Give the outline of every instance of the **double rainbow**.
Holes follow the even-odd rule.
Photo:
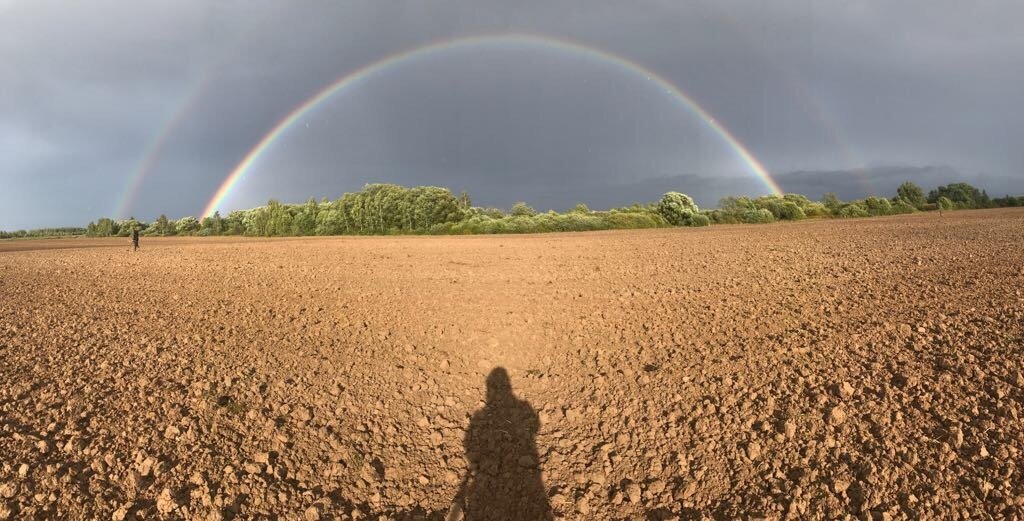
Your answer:
[[[541,48],[576,54],[605,62],[654,83],[696,116],[700,118],[726,142],[752,173],[773,194],[782,195],[782,191],[767,170],[739,140],[694,100],[679,88],[663,77],[639,64],[617,55],[577,43],[544,36],[521,33],[473,36],[441,41],[394,54],[355,70],[339,78],[293,109],[274,126],[239,162],[222,183],[203,211],[202,217],[211,216],[220,207],[251,168],[289,128],[304,116],[331,97],[387,68],[398,66],[416,59],[462,47],[486,45],[516,45]]]

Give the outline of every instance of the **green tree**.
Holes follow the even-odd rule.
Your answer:
[[[87,235],[93,237],[109,237],[117,234],[118,229],[116,224],[112,219],[104,217],[99,219],[94,223],[89,223],[87,230]]]
[[[842,208],[843,204],[835,192],[829,192],[823,195],[821,203],[833,214],[837,214],[840,209]]]
[[[918,209],[922,209],[927,202],[922,188],[909,180],[900,185],[897,190],[897,197]]]
[[[510,214],[513,216],[527,217],[536,215],[537,213],[535,210],[524,202],[520,201],[513,204],[511,208]]]
[[[188,216],[180,219],[175,223],[175,228],[178,235],[192,235],[200,230],[200,223],[194,216]]]
[[[223,234],[223,221],[218,209],[213,215],[202,219],[199,234],[205,236],[215,236]]]
[[[662,197],[657,206],[658,213],[667,221],[671,224],[677,226],[688,225],[694,215],[698,214],[699,210],[695,202],[688,195],[677,192],[666,192]]]
[[[171,224],[167,216],[162,213],[153,224],[154,232],[158,235],[163,236],[172,235],[174,232],[174,228]]]
[[[892,207],[890,201],[884,198],[873,196],[865,198],[862,204],[871,215],[888,215],[892,213]]]
[[[987,193],[972,186],[966,183],[954,183],[944,186],[940,186],[929,192],[928,198],[928,202],[933,203],[938,203],[939,198],[945,197],[955,204],[956,207],[965,208],[985,208],[991,206],[991,201]]]

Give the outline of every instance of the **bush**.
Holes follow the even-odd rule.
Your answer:
[[[510,213],[512,216],[527,217],[536,215],[537,213],[535,210],[524,202],[515,202],[512,207]]]
[[[804,219],[806,215],[799,205],[809,203],[806,197],[790,194],[785,198],[772,195],[759,197],[753,201],[753,205],[757,208],[768,210],[776,220],[795,220]]]
[[[940,186],[934,190],[930,191],[927,200],[930,202],[938,204],[940,198],[944,197],[960,208],[986,208],[990,206],[992,202],[986,192],[970,185],[966,183],[955,183],[945,186]]]
[[[711,223],[711,219],[707,215],[701,214],[694,214],[690,219],[688,224],[689,226],[698,227],[709,226]]]
[[[870,196],[863,201],[863,205],[871,215],[888,215],[892,213],[892,206],[888,199],[876,197],[877,196]]]
[[[778,212],[777,218],[783,220],[798,220],[806,218],[806,216],[802,209],[795,203],[791,201],[787,201],[778,207]]]
[[[894,202],[892,206],[891,213],[896,214],[906,214],[918,212],[918,208],[906,201],[898,197]]]
[[[917,209],[921,209],[926,204],[926,200],[922,188],[914,183],[908,181],[900,185],[897,190],[898,198]]]
[[[947,197],[941,196],[936,199],[936,204],[939,210],[952,210],[956,207],[953,201]]]
[[[759,208],[754,208],[748,210],[742,214],[742,222],[747,223],[759,224],[762,223],[770,223],[775,221],[775,217],[770,210]]]
[[[830,210],[823,204],[818,202],[809,202],[806,206],[802,208],[803,211],[808,218],[817,218],[830,217],[832,214]]]
[[[666,221],[673,225],[678,226],[687,225],[694,215],[698,214],[699,210],[693,199],[686,195],[678,192],[667,192],[662,197],[657,206],[658,212]]]
[[[866,208],[859,203],[855,202],[851,202],[840,209],[839,214],[840,217],[848,218],[867,217],[871,215]]]

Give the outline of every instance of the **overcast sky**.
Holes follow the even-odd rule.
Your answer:
[[[829,2],[823,1],[592,2],[420,1],[313,2],[244,0],[92,1],[0,0],[0,229],[83,224],[101,216],[117,216],[134,177],[144,175],[125,211],[139,218],[198,215],[229,172],[278,120],[336,78],[390,55],[441,40],[484,34],[529,33],[567,40],[625,58],[666,78],[707,110],[758,158],[786,190],[815,196],[834,189],[847,198],[889,193],[906,178],[927,187],[966,179],[996,194],[1024,192],[1024,107],[1019,94],[1024,81],[1024,4],[1016,1]],[[225,201],[221,213],[278,199],[335,198],[368,182],[439,185],[470,192],[475,204],[507,207],[521,198],[541,209],[563,209],[582,199],[597,208],[656,199],[666,188],[682,191],[713,207],[722,194],[764,194],[765,187],[708,124],[646,78],[610,62],[542,45],[497,44],[464,46],[387,67],[322,103],[273,144]]]

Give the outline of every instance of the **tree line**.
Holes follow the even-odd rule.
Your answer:
[[[582,202],[566,212],[538,212],[524,202],[517,202],[508,210],[474,206],[465,191],[456,197],[448,188],[425,186],[407,187],[391,184],[367,184],[360,192],[346,193],[335,201],[311,199],[301,204],[285,204],[273,199],[261,207],[230,212],[226,217],[218,213],[202,219],[191,216],[173,220],[164,215],[151,222],[102,218],[88,224],[86,228],[65,228],[2,233],[0,238],[82,235],[93,237],[128,236],[133,228],[148,236],[215,236],[226,235],[271,236],[525,233],[647,228],[742,223],[762,223],[818,218],[851,218],[945,210],[1024,206],[1024,196],[991,197],[984,191],[965,183],[955,183],[938,187],[928,192],[912,182],[902,183],[892,198],[874,196],[851,201],[842,201],[833,193],[828,193],[818,202],[799,194],[773,195],[753,198],[732,196],[722,198],[717,209],[700,209],[690,196],[677,192],[667,192],[659,201],[593,212]]]
[[[85,235],[87,231],[86,228],[76,227],[54,227],[52,228],[44,228],[28,230],[4,231],[0,231],[0,239],[42,238],[61,237],[72,237]]]

